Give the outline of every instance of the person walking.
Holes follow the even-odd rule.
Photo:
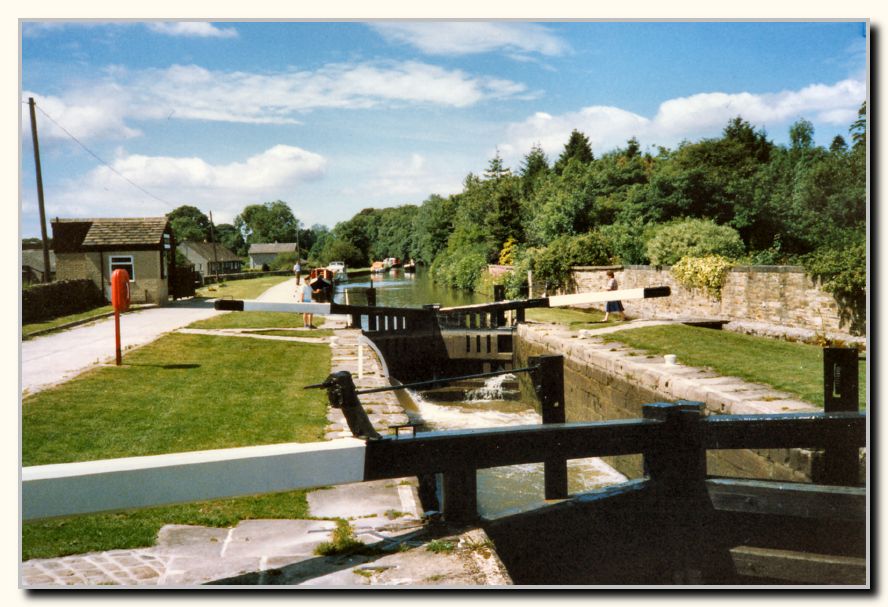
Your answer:
[[[305,303],[312,303],[312,290],[310,285],[308,285],[305,278],[301,278],[299,288],[298,286],[296,296],[298,302]],[[314,329],[313,322],[313,313],[303,313],[303,326],[309,329]]]
[[[603,321],[608,322],[610,313],[620,314],[620,319],[624,320],[624,309],[620,300],[615,300],[606,302],[606,309]],[[607,275],[606,290],[609,291],[615,291],[619,289],[618,284],[615,278],[614,272],[609,270],[606,274]]]

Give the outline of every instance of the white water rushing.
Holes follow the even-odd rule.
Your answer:
[[[422,422],[429,430],[448,430],[542,424],[542,417],[529,404],[512,400],[501,400],[503,392],[502,385],[508,379],[514,379],[513,374],[490,378],[484,387],[469,393],[469,400],[444,404],[427,400],[417,393],[410,392]],[[491,517],[538,507],[545,503],[543,496],[543,463],[534,463],[478,470],[478,504],[481,515]],[[568,461],[568,490],[572,495],[594,488],[626,481],[625,477],[598,458],[588,458]]]
[[[488,378],[482,387],[477,389],[468,391],[465,399],[470,402],[502,400],[504,396],[503,384],[507,381],[513,381],[517,378],[511,374],[506,374]]]

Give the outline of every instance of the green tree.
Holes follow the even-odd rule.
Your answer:
[[[575,266],[588,265],[601,265],[609,263],[613,254],[612,244],[607,237],[597,231],[576,235],[564,235],[555,239],[545,248],[537,252],[533,260],[534,281],[545,283],[549,292],[559,288],[564,289],[570,287],[571,268]]]
[[[575,129],[572,131],[568,141],[553,168],[556,174],[561,175],[571,160],[575,160],[581,163],[586,164],[593,161],[594,157],[589,140],[586,135]]]
[[[547,156],[542,149],[539,142],[532,147],[530,152],[524,158],[519,173],[521,180],[521,194],[526,199],[533,195],[540,181],[548,174],[550,170]]]
[[[444,198],[438,195],[431,195],[418,209],[413,221],[413,235],[411,250],[411,257],[430,264],[439,253],[446,248],[448,239],[453,230],[454,218],[456,203],[453,198]]]
[[[814,125],[809,121],[802,119],[792,124],[789,131],[791,148],[795,150],[806,150],[813,147],[814,133]]]
[[[297,231],[301,225],[286,202],[278,200],[276,201],[249,205],[235,218],[234,225],[241,233],[246,243],[295,242]]]
[[[241,257],[247,255],[247,247],[240,232],[231,224],[223,223],[215,226],[214,231],[217,242],[221,243],[225,247]]]
[[[208,217],[196,207],[188,205],[183,205],[178,207],[166,215],[170,222],[175,237],[178,242],[191,241],[203,242],[210,240],[210,222]]]

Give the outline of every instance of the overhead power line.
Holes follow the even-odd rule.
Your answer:
[[[163,203],[173,209],[179,206],[152,193],[123,175],[107,162],[90,149],[56,120],[34,103],[35,106],[40,112],[74,141],[84,150],[116,175],[143,193],[158,201]]]

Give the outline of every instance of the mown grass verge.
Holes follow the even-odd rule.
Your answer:
[[[330,371],[330,352],[326,345],[181,334],[171,334],[125,355],[122,367],[101,367],[69,382],[25,398],[22,404],[22,461],[24,466],[276,443],[321,441],[325,427],[326,399],[322,391],[305,391],[301,387],[324,379]],[[71,517],[23,524],[22,559],[152,545],[161,526],[168,523],[227,526],[246,518],[293,518],[306,517],[305,492],[297,491],[279,494],[146,509],[121,513]]]
[[[29,339],[33,334],[45,332],[65,325],[94,318],[97,318],[114,311],[111,305],[97,307],[93,309],[78,313],[59,317],[49,320],[24,324],[22,326],[22,339]]]
[[[196,296],[200,297],[211,298],[254,299],[266,290],[282,282],[289,281],[293,282],[295,291],[295,275],[273,275],[247,279],[230,281],[206,286],[196,290]]]
[[[593,309],[583,310],[568,308],[531,308],[526,311],[526,320],[540,322],[564,325],[571,330],[590,329],[595,329],[613,326],[621,323],[623,321],[613,320],[603,321],[604,312]]]
[[[629,347],[655,355],[676,354],[679,364],[710,369],[721,375],[737,377],[750,382],[769,385],[777,390],[789,393],[806,402],[823,407],[823,354],[820,346],[677,324],[671,324],[624,330],[600,336],[605,342],[619,342]],[[859,374],[859,409],[866,410],[866,363],[861,360]]]

